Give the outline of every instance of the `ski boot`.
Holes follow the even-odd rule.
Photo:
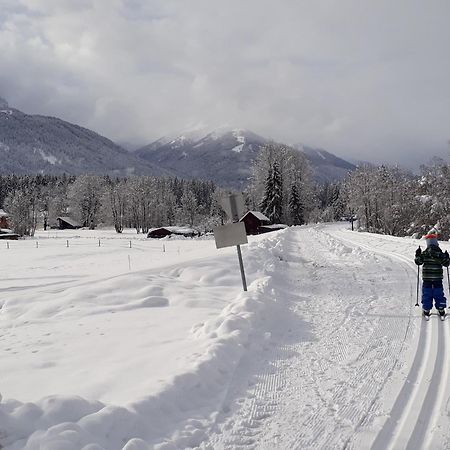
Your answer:
[[[442,309],[438,309],[438,313],[440,318],[442,321],[445,320],[446,312],[445,313],[445,308],[440,308]]]
[[[430,311],[428,310],[422,310],[422,314],[423,318],[427,321],[430,319]]]

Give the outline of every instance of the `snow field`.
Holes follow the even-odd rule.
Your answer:
[[[189,448],[210,449],[398,449],[448,449],[450,438],[449,321],[440,322],[436,316],[424,323],[415,304],[417,269],[412,260],[418,241],[349,231],[345,224],[294,227],[250,239],[250,244],[242,247],[249,290],[243,293],[235,248],[216,250],[212,240],[171,240],[153,241],[135,237],[130,250],[126,235],[119,238],[104,231],[99,248],[95,231],[89,238],[73,237],[69,248],[61,247],[69,233],[50,239],[39,236],[39,249],[31,241],[17,242],[8,250],[0,248],[0,254],[9,258],[0,286],[0,349],[6,370],[0,373],[0,443],[5,449],[168,450]]]
[[[29,241],[14,242],[7,251],[8,263],[1,286],[2,297],[0,347],[6,356],[0,381],[3,397],[0,407],[0,444],[8,449],[35,448],[81,449],[94,448],[181,448],[201,442],[205,438],[202,424],[212,414],[235,367],[239,362],[264,306],[264,286],[267,281],[260,260],[270,263],[270,237],[258,238],[243,250],[249,285],[249,292],[243,294],[235,249],[216,250],[212,240],[140,240],[127,249],[120,238],[100,247],[94,246],[96,238],[76,238],[68,232],[59,239],[41,238],[38,249]],[[61,247],[67,237],[71,239],[69,248]],[[131,271],[127,261],[129,254],[132,261]]]

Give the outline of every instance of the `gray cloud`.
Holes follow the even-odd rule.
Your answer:
[[[27,112],[55,115],[91,128],[115,140],[145,143],[164,135],[202,122],[212,127],[225,123],[248,128],[275,139],[323,147],[342,156],[410,165],[448,152],[450,110],[447,100],[450,96],[450,60],[448,56],[450,4],[447,0],[407,0],[364,2],[358,0],[284,1],[255,0],[218,2],[206,0],[0,0],[0,94],[13,105]]]

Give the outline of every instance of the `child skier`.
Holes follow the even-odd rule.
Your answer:
[[[422,275],[423,282],[422,285],[422,307],[424,316],[429,316],[432,308],[434,299],[436,308],[442,318],[445,316],[446,300],[443,289],[443,271],[442,266],[448,267],[450,262],[448,251],[442,252],[438,242],[438,231],[433,227],[425,237],[427,248],[422,252],[420,247],[416,250],[415,257],[415,262],[418,266],[423,264]]]

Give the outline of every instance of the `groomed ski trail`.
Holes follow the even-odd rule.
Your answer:
[[[414,305],[416,290],[416,269],[408,255],[414,253],[414,242],[405,240],[405,252],[396,253],[389,250],[389,238],[377,236],[371,240],[366,234],[347,232],[338,227],[318,226],[288,229],[281,238],[283,261],[271,276],[279,279],[273,296],[284,300],[286,326],[282,334],[275,326],[266,333],[268,338],[263,352],[249,356],[235,374],[222,409],[210,431],[210,439],[199,448],[218,449],[266,449],[397,448],[406,435],[408,448],[445,448],[445,423],[448,418],[448,356],[443,359],[431,350],[441,344],[448,355],[448,322],[431,321],[425,324]],[[426,393],[418,409],[418,391]],[[321,312],[324,308],[331,312],[324,321]],[[417,413],[415,420],[406,410]],[[418,427],[424,435],[413,434]],[[414,389],[417,382],[421,388]]]
[[[421,320],[420,325],[420,333],[414,357],[407,376],[383,427],[376,437],[371,449],[375,450],[400,449],[414,450],[427,449],[450,449],[450,443],[446,434],[450,426],[450,387],[449,368],[450,334],[447,319],[442,322],[437,315],[433,314],[429,321]],[[414,267],[415,265],[402,254],[391,252],[392,256],[400,261],[404,261]],[[365,248],[371,248],[369,244],[358,243]],[[387,252],[379,249],[380,254]]]

